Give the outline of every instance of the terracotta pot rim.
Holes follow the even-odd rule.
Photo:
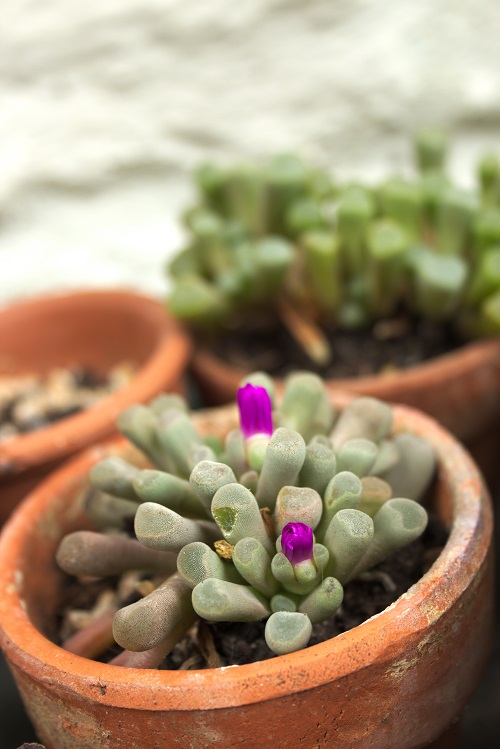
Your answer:
[[[475,357],[480,353],[488,358],[494,358],[500,360],[500,336],[467,342],[451,351],[421,362],[410,367],[392,372],[388,371],[378,375],[355,378],[361,385],[379,379],[388,381],[395,378],[408,380],[432,373],[437,368],[445,368],[451,372],[459,363]],[[342,382],[343,378],[336,381]]]
[[[165,361],[170,362],[172,370],[170,381],[171,387],[177,382],[188,360],[191,349],[190,340],[182,326],[167,313],[166,309],[158,300],[128,289],[108,289],[76,290],[65,293],[30,298],[4,308],[0,312],[23,310],[32,307],[34,312],[42,307],[57,304],[62,310],[76,302],[112,299],[122,307],[134,307],[157,331],[157,340],[154,348],[127,385],[85,410],[48,426],[41,430],[28,433],[2,444],[0,460],[3,469],[0,481],[48,463],[59,461],[89,444],[89,432],[93,435],[90,441],[95,442],[104,437],[120,412],[133,402],[139,402],[151,397],[151,393],[166,386]]]
[[[415,378],[427,377],[432,378],[436,369],[440,370],[444,367],[451,374],[458,364],[466,363],[470,359],[475,359],[479,353],[485,357],[500,361],[500,336],[491,337],[467,342],[453,350],[403,369],[364,376],[353,376],[349,378],[328,378],[335,388],[346,388],[352,390],[353,386],[360,390],[371,389],[379,383],[383,385],[397,379],[400,386],[410,385]],[[236,381],[245,377],[248,373],[233,366],[217,355],[212,350],[201,347],[195,350],[193,354],[193,361],[198,369],[209,367],[221,375]]]
[[[471,582],[471,570],[482,567],[492,532],[492,510],[481,477],[468,453],[453,437],[430,418],[408,407],[395,406],[395,431],[408,428],[418,434],[425,433],[437,450],[440,465],[439,480],[450,493],[454,509],[454,517],[448,541],[439,558],[425,575],[391,606],[352,630],[301,651],[262,662],[228,668],[178,672],[127,669],[94,662],[68,653],[45,638],[31,623],[25,611],[12,561],[19,557],[26,542],[26,529],[31,527],[36,513],[38,524],[57,495],[73,482],[77,472],[81,473],[110,450],[120,449],[125,443],[122,439],[86,451],[43,482],[20,507],[5,528],[0,546],[0,607],[1,639],[9,651],[9,658],[22,669],[25,662],[39,661],[45,681],[59,680],[72,692],[75,677],[83,682],[83,690],[96,699],[96,684],[106,687],[98,698],[101,703],[126,705],[120,689],[132,692],[139,705],[153,711],[164,709],[164,697],[172,709],[185,710],[234,706],[256,702],[264,696],[271,699],[289,692],[312,688],[356,670],[365,668],[377,659],[389,657],[390,634],[402,642],[416,629],[423,631],[439,619],[445,609],[455,606]],[[320,673],[314,669],[315,679],[310,678],[310,664],[320,659],[329,666]],[[258,694],[246,695],[244,687],[251,676],[259,685]],[[350,655],[342,661],[351,665],[342,669],[338,654],[345,651]],[[235,410],[230,407],[216,410],[229,413]],[[460,559],[460,548],[468,551]],[[452,587],[449,583],[451,573],[455,582]],[[489,541],[481,546],[480,538]],[[485,501],[477,502],[478,495]],[[371,636],[367,647],[367,634]]]

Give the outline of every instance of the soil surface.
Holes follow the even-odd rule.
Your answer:
[[[101,374],[86,366],[55,369],[43,376],[36,374],[28,374],[13,376],[0,376],[0,443],[14,438],[25,433],[41,429],[90,407],[110,393],[114,392],[129,382],[133,373],[133,366],[127,363],[121,363],[106,374]]]
[[[242,371],[264,370],[274,376],[283,376],[298,369],[314,371],[324,378],[342,378],[364,376],[381,373],[386,370],[403,369],[451,351],[463,344],[449,324],[439,324],[402,315],[391,319],[378,321],[372,328],[358,331],[332,330],[322,330],[331,347],[332,355],[330,362],[323,366],[315,364],[300,346],[287,328],[278,319],[272,330],[257,326],[253,329],[238,328],[227,330],[212,343],[211,350],[219,357]]]
[[[439,520],[430,512],[428,526],[422,537],[395,554],[369,572],[364,579],[354,580],[345,586],[343,604],[336,614],[327,621],[313,626],[313,632],[309,645],[320,643],[352,628],[385,609],[419,580],[436,559],[447,539],[447,531]],[[193,626],[159,667],[163,669],[188,670],[246,664],[275,657],[266,644],[264,637],[265,622],[239,623],[209,623],[201,620]],[[89,580],[83,586],[77,579],[67,576],[63,596],[61,611],[65,610],[65,617],[59,622],[59,644],[70,634],[67,630],[69,612],[72,619],[76,616],[87,618],[83,611],[99,607],[104,598],[123,586],[123,580]],[[120,596],[121,605],[127,605],[141,598],[135,584],[127,596]],[[116,644],[97,660],[107,662],[120,653],[121,649]]]

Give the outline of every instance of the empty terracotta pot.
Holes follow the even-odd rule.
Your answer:
[[[474,690],[488,655],[492,622],[492,515],[489,497],[474,463],[453,437],[429,418],[406,407],[395,407],[395,430],[407,429],[430,440],[437,452],[440,467],[432,493],[432,504],[451,531],[446,546],[429,571],[390,607],[349,632],[298,652],[249,665],[199,671],[134,670],[95,662],[66,652],[52,642],[64,575],[55,565],[54,554],[62,535],[86,524],[81,512],[81,499],[90,466],[111,452],[130,453],[130,448],[121,443],[95,448],[78,457],[47,479],[17,511],[4,530],[0,545],[0,639],[24,702],[41,740],[50,749],[145,749],[213,749],[223,747],[290,749],[334,746],[338,749],[407,749],[427,746],[444,733],[460,714]],[[201,429],[222,434],[237,424],[234,407],[200,413],[196,418]]]
[[[55,368],[83,365],[103,375],[120,362],[132,362],[136,368],[135,374],[125,387],[84,411],[37,431],[26,433],[9,441],[0,443],[0,522],[4,521],[14,507],[38,481],[69,456],[86,447],[115,433],[115,419],[120,412],[133,403],[146,401],[162,390],[172,390],[179,386],[190,352],[190,342],[182,327],[167,315],[162,303],[130,291],[87,291],[41,298],[16,304],[0,311],[0,376],[27,373],[44,374]]]

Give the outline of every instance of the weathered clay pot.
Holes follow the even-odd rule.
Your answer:
[[[405,407],[395,408],[396,429],[407,429],[427,437],[436,448],[440,466],[431,501],[450,529],[449,539],[441,555],[423,578],[386,610],[347,633],[296,653],[245,666],[194,671],[135,670],[93,662],[62,650],[51,642],[63,576],[54,563],[54,552],[62,535],[82,525],[80,499],[90,465],[110,452],[131,450],[121,443],[89,450],[46,480],[21,506],[5,528],[0,544],[0,640],[35,728],[48,749],[146,749],[213,749],[223,747],[290,749],[334,746],[339,749],[407,749],[426,746],[446,731],[461,712],[475,688],[488,655],[492,620],[492,516],[489,498],[474,463],[456,440],[429,418]],[[197,423],[205,430],[223,433],[237,422],[233,407],[199,414]],[[444,739],[433,746],[449,746]]]
[[[134,362],[138,371],[125,387],[83,412],[65,419],[39,431],[32,432],[0,444],[0,523],[4,521],[18,501],[43,477],[69,456],[86,447],[115,433],[115,418],[122,410],[133,403],[146,401],[162,390],[171,390],[178,386],[190,353],[190,341],[180,325],[166,314],[163,305],[152,299],[127,291],[85,291],[58,296],[44,297],[10,306],[0,312],[0,375],[31,372],[44,373],[56,367],[84,365],[103,373],[122,361]]]

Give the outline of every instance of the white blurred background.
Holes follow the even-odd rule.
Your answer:
[[[82,286],[129,286],[161,297],[167,292],[164,263],[180,243],[178,212],[188,202],[191,169],[208,158],[227,162],[294,149],[342,177],[361,175],[372,181],[388,173],[407,171],[411,163],[410,134],[421,125],[434,124],[448,128],[453,140],[452,171],[464,184],[471,180],[475,158],[489,148],[500,150],[500,1],[492,0],[280,0],[50,0],[2,0],[0,22],[0,304],[29,295]]]

